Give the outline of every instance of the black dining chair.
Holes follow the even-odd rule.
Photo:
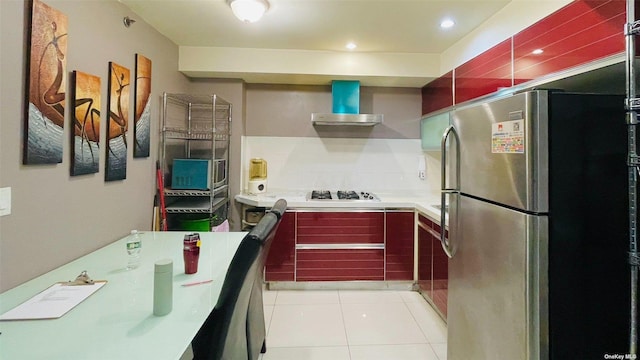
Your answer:
[[[250,233],[262,242],[262,250],[258,262],[257,271],[251,295],[247,318],[247,326],[248,356],[249,360],[254,360],[258,359],[260,353],[266,352],[266,329],[264,317],[263,288],[264,270],[265,262],[267,257],[276,232],[281,219],[272,208],[271,212],[267,213],[253,229]],[[286,209],[287,203],[283,198],[276,202],[277,207],[275,211],[281,211],[282,215]]]
[[[258,273],[257,269],[263,245],[256,237],[249,234],[244,237],[235,253],[227,271],[217,303],[192,341],[194,360],[240,360],[248,358],[247,339],[247,332],[246,328],[249,303],[255,279]]]
[[[270,212],[274,213],[278,218],[279,220],[283,217],[287,207],[287,203],[285,199],[278,199],[274,204],[270,210]]]

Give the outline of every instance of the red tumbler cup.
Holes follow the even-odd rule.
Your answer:
[[[183,243],[183,254],[185,266],[185,274],[193,274],[197,272],[198,266],[199,255],[200,247],[200,238],[198,233],[194,233],[185,235]]]

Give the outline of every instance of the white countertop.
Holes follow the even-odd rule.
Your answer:
[[[287,208],[294,209],[329,208],[344,209],[388,209],[392,208],[415,209],[440,223],[440,210],[432,206],[440,204],[440,194],[424,193],[407,193],[401,194],[398,192],[373,192],[381,201],[342,201],[320,200],[306,200],[307,191],[278,190],[274,190],[263,194],[258,195],[254,195],[243,193],[235,196],[235,200],[239,202],[251,206],[270,208],[279,199],[284,198],[287,202]]]

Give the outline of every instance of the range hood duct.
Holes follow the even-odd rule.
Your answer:
[[[359,81],[336,81],[332,81],[332,91],[333,113],[312,113],[311,120],[313,125],[341,125],[372,126],[383,122],[383,114],[359,114],[360,90],[360,85]]]

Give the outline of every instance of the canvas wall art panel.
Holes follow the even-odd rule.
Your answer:
[[[71,88],[73,103],[71,107],[71,121],[73,129],[71,147],[71,176],[86,174],[95,173],[99,172],[99,149],[100,127],[100,112],[101,102],[100,93],[101,79],[97,76],[92,75],[77,71],[72,72]]]
[[[150,132],[151,119],[150,107],[151,77],[152,61],[140,54],[136,54],[135,85],[134,122],[134,158],[149,157],[150,149]]]
[[[23,164],[53,164],[62,162],[64,121],[66,102],[66,68],[68,29],[68,23],[66,15],[38,0],[33,0],[28,50],[28,69],[25,89],[27,97],[23,130]]]
[[[127,152],[127,138],[130,98],[130,69],[110,61],[109,66],[108,95],[108,109],[106,139],[105,181],[122,180],[126,178]]]

